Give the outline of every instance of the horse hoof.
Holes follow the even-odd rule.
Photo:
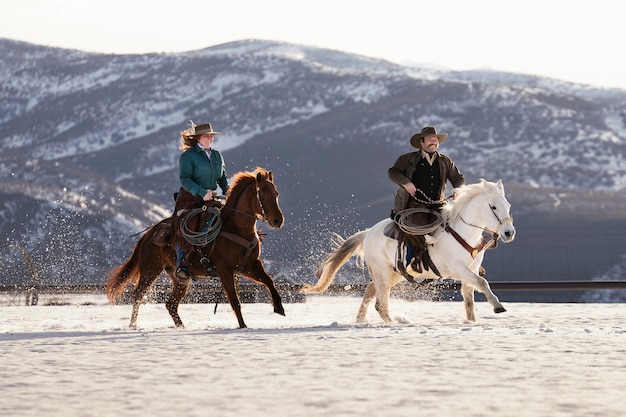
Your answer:
[[[281,306],[276,306],[274,309],[274,313],[276,313],[280,315],[285,316],[285,312],[283,307]]]
[[[495,307],[494,310],[495,313],[502,313],[507,311],[504,307],[500,306],[501,307]]]

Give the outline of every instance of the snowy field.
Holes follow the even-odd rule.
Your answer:
[[[285,304],[286,318],[273,314],[270,304],[243,304],[243,314],[250,329],[236,329],[236,320],[228,305],[220,304],[215,315],[211,304],[182,304],[179,310],[187,328],[175,329],[162,303],[142,305],[138,330],[127,329],[131,309],[129,305],[109,306],[103,298],[65,306],[23,306],[0,306],[0,416],[184,416],[551,416],[623,416],[626,411],[626,304],[551,304],[505,303],[508,312],[496,315],[485,302],[477,303],[477,323],[465,322],[463,303],[391,300],[390,309],[397,323],[385,326],[371,306],[368,326],[353,323],[361,297],[310,296],[305,303]]]

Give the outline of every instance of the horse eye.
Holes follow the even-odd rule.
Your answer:
[[[490,205],[490,208],[495,211],[496,210],[496,206],[494,205]]]

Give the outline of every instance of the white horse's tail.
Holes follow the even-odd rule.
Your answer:
[[[309,294],[314,294],[323,292],[331,285],[337,272],[351,257],[356,255],[361,258],[363,254],[363,243],[367,230],[363,230],[345,239],[336,234],[334,234],[336,247],[324,260],[318,268],[317,274],[319,278],[317,283],[313,285],[304,284],[302,292]]]

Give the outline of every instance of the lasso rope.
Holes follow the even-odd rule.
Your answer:
[[[446,204],[448,203],[448,199],[446,198],[438,200],[433,200],[426,195],[421,189],[417,188],[416,191],[420,193],[426,200],[422,200],[418,198],[414,195],[412,196],[416,201],[424,204],[433,205],[441,205]]]
[[[412,235],[426,235],[438,229],[443,223],[443,217],[439,212],[425,208],[410,208],[401,211],[394,217],[394,221],[403,232]],[[424,225],[417,225],[411,222],[410,217],[416,213],[428,213],[436,216],[436,219],[431,223]]]
[[[180,231],[185,241],[195,246],[205,246],[216,238],[220,231],[222,226],[222,222],[219,209],[215,207],[208,207],[204,206],[201,208],[194,209],[184,217],[180,225]],[[208,211],[212,214],[200,231],[194,231],[188,225],[191,219],[204,211]]]
[[[394,218],[394,221],[403,232],[413,235],[425,235],[435,231],[443,224],[443,216],[437,211],[425,208],[411,208],[400,211]],[[416,213],[427,213],[435,215],[436,219],[431,223],[424,225],[417,225],[410,221],[410,216]],[[420,193],[426,200],[422,200],[413,195],[412,197],[418,202],[429,205],[443,205],[448,203],[448,199],[433,200],[426,195],[421,189],[417,188],[416,191]]]

